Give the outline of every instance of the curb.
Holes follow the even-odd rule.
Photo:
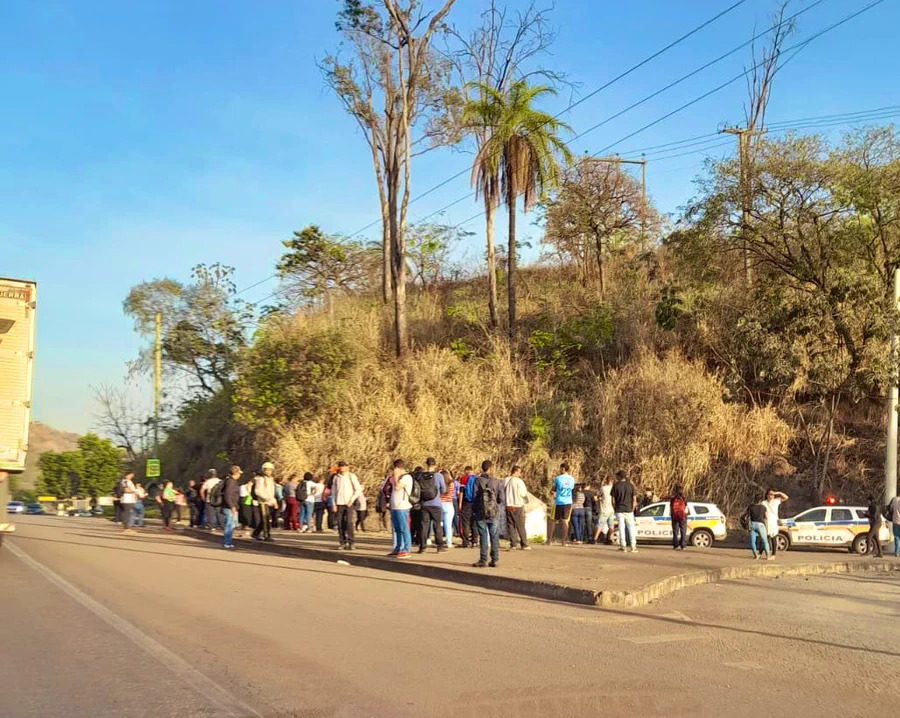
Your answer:
[[[596,591],[576,588],[550,582],[533,581],[483,573],[476,573],[449,568],[337,550],[317,549],[273,543],[263,543],[235,537],[235,541],[243,548],[259,552],[331,562],[342,560],[359,567],[381,570],[468,585],[554,601],[584,605],[598,605],[598,595]],[[222,536],[197,529],[186,528],[181,531],[186,535],[212,543],[221,544]]]
[[[683,573],[648,583],[634,590],[616,591],[596,591],[572,587],[550,582],[536,581],[467,571],[341,551],[310,548],[273,543],[261,543],[240,538],[234,538],[243,548],[258,552],[332,562],[343,560],[360,567],[411,575],[522,595],[529,597],[573,604],[606,607],[641,607],[685,588],[727,580],[755,577],[770,577],[875,572],[900,572],[900,560],[873,560],[861,557],[857,560],[835,562],[786,565],[762,564],[728,567]],[[220,545],[223,537],[202,530],[183,528],[184,535]]]

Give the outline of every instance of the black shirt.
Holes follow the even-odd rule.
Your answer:
[[[583,491],[584,497],[584,508],[592,511],[595,511],[596,498],[594,490],[587,489]]]
[[[757,503],[750,506],[748,511],[751,522],[767,523],[767,510],[765,506],[760,503]]]
[[[634,511],[634,486],[626,478],[613,484],[611,496],[615,513],[630,513]]]
[[[873,502],[868,506],[867,510],[870,526],[881,525],[881,507],[879,503]]]
[[[238,510],[240,501],[240,484],[230,476],[229,476],[224,479],[223,494],[223,504],[226,508]]]

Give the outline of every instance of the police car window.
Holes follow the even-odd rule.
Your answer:
[[[831,512],[831,521],[849,521],[853,520],[852,512],[848,509],[834,508]]]
[[[652,516],[650,517],[663,516],[665,509],[665,504],[655,504],[646,507],[638,513],[641,516]]]
[[[826,509],[813,509],[796,517],[796,521],[817,522],[821,522],[825,521]]]
[[[706,506],[694,504],[691,508],[693,510],[690,512],[696,515],[707,514],[709,513],[709,508]]]

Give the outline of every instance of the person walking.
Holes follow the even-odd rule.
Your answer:
[[[445,544],[448,549],[453,547],[453,529],[459,490],[459,484],[452,476],[451,472],[447,470],[445,481],[445,491],[440,495],[441,505],[441,517]]]
[[[584,528],[584,512],[585,496],[583,488],[583,484],[576,484],[572,498],[572,526],[574,530],[574,544],[583,544],[585,537]]]
[[[285,505],[285,530],[299,531],[299,504],[297,498],[298,483],[292,476],[283,485],[283,494]]]
[[[171,519],[174,509],[176,497],[176,493],[172,480],[166,480],[163,485],[163,489],[157,493],[156,500],[159,505],[163,524],[163,531],[170,532],[174,531],[171,525]]]
[[[528,495],[527,488],[521,476],[522,470],[517,464],[511,468],[510,475],[504,482],[506,521],[510,544],[509,551],[518,548],[522,550],[530,550],[527,541],[525,527],[525,508],[528,502]]]
[[[262,471],[254,477],[253,487],[254,507],[254,521],[256,525],[252,535],[254,540],[272,542],[270,518],[270,509],[276,505],[275,493],[274,466],[271,462],[265,462],[262,467]]]
[[[147,492],[140,483],[136,483],[135,486],[134,522],[135,527],[144,527],[144,511],[145,513],[144,501],[147,497]]]
[[[560,473],[553,481],[554,512],[552,526],[548,541],[548,546],[552,544],[554,536],[559,533],[562,545],[567,546],[569,531],[569,522],[572,510],[573,493],[575,486],[575,479],[569,473],[569,463],[562,463],[560,467]]]
[[[774,558],[770,551],[770,546],[768,538],[768,521],[767,523],[768,509],[762,500],[748,506],[747,512],[750,529],[750,546],[754,561],[760,557],[758,546],[761,544],[766,561]]]
[[[305,532],[311,531],[313,526],[312,520],[314,512],[315,497],[313,491],[315,483],[313,475],[309,472],[305,472],[302,481],[298,484],[297,497],[300,515],[299,517],[300,531]]]
[[[500,482],[490,473],[493,466],[491,460],[485,460],[482,464],[482,472],[475,480],[475,487],[473,505],[473,512],[479,537],[480,549],[480,558],[472,567],[481,568],[488,566],[496,567],[499,561],[498,527],[498,519],[500,511],[500,493],[502,489]],[[488,551],[490,547],[490,562],[488,562]]]
[[[334,475],[332,486],[332,494],[334,501],[339,539],[341,549],[354,550],[354,507],[358,498],[364,492],[356,475],[350,472],[348,464],[344,461],[338,461],[338,473]]]
[[[631,553],[637,552],[634,510],[636,505],[634,487],[623,470],[617,470],[616,475],[616,481],[613,485],[611,495],[616,519],[618,523],[619,550],[626,553],[630,545]]]
[[[223,548],[228,549],[234,549],[233,538],[234,529],[238,518],[240,503],[240,480],[242,473],[241,467],[233,464],[230,469],[230,474],[225,480],[223,488],[223,521],[224,525],[223,538]]]
[[[390,508],[394,542],[393,549],[389,556],[394,556],[399,559],[408,559],[411,555],[410,511],[411,505],[410,499],[413,487],[413,477],[407,473],[402,459],[398,459],[393,462],[392,473],[390,479],[391,488],[390,495]]]
[[[874,552],[876,558],[882,558],[883,554],[880,539],[880,531],[883,519],[882,514],[882,507],[875,497],[870,495],[867,501],[867,511],[869,522],[869,530],[867,534],[867,554],[871,556]]]
[[[892,525],[893,547],[893,552],[895,557],[900,557],[900,495],[892,499],[889,505],[890,516]]]
[[[460,532],[463,548],[476,545],[476,536],[473,507],[475,483],[476,477],[471,466],[466,466],[462,475],[459,480],[461,489],[459,501],[460,525]]]
[[[430,532],[434,528],[436,551],[441,552],[446,550],[444,543],[444,534],[442,526],[442,505],[441,496],[447,489],[442,475],[437,469],[435,459],[429,456],[426,460],[425,468],[418,476],[421,521],[418,534],[419,542],[418,554],[424,553]]]
[[[767,509],[767,529],[770,552],[770,556],[774,557],[777,553],[777,538],[779,531],[779,509],[781,504],[789,499],[788,495],[782,492],[769,488],[766,494],[766,500],[763,502]]]
[[[669,502],[673,539],[673,549],[677,549],[684,550],[687,539],[687,502],[683,494],[683,490],[681,486],[676,486],[671,497]]]
[[[128,471],[120,483],[120,507],[121,521],[123,528],[122,533],[127,533],[131,534],[136,533],[132,527],[134,506],[136,502],[136,489],[133,480],[134,476],[134,472]]]
[[[216,486],[221,483],[221,479],[219,478],[215,469],[212,468],[207,471],[207,478],[201,486],[200,491],[200,496],[204,506],[204,527],[211,530],[222,529],[220,503],[218,507],[211,504],[210,499],[212,498],[211,493]]]
[[[599,516],[594,529],[594,541],[597,542],[602,532],[604,537],[604,541],[607,545],[611,544],[615,523],[615,514],[612,499],[612,488],[613,482],[612,477],[606,476],[600,487],[599,493],[598,508]]]
[[[326,508],[325,499],[325,486],[324,477],[320,476],[313,482],[311,489],[313,500],[313,510],[315,529],[317,533],[323,533],[323,520]]]
[[[363,491],[358,498],[354,507],[356,517],[355,526],[356,530],[366,532],[365,522],[368,514],[368,500]]]

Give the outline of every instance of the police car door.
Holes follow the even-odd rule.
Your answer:
[[[795,517],[793,530],[792,542],[798,544],[817,544],[828,543],[826,527],[826,519],[827,509],[823,508],[814,508],[800,514]]]
[[[649,505],[642,509],[636,517],[636,531],[638,538],[649,540],[671,539],[672,534],[671,525],[671,520],[668,514],[668,503],[660,502]]]
[[[855,536],[854,527],[858,524],[850,508],[841,507],[832,507],[829,511],[829,516],[824,533],[828,544],[849,545]]]

